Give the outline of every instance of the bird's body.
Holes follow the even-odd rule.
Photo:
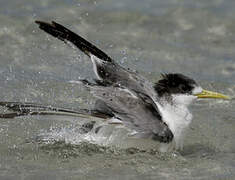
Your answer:
[[[168,146],[164,151],[168,150],[173,144],[176,148],[182,147],[184,135],[192,120],[192,116],[188,109],[191,102],[199,97],[205,97],[228,98],[220,93],[216,97],[214,92],[205,91],[192,79],[181,74],[164,74],[158,82],[152,83],[140,75],[115,63],[109,56],[92,44],[63,26],[54,22],[48,23],[36,21],[40,28],[51,35],[65,42],[69,41],[82,51],[89,56],[93,64],[93,68],[97,78],[92,82],[85,80],[78,81],[88,88],[91,93],[98,99],[93,110],[85,110],[71,111],[64,109],[46,107],[42,110],[37,112],[40,114],[47,111],[54,110],[53,112],[64,112],[72,114],[77,114],[88,115],[107,119],[107,123],[114,123],[109,119],[115,119],[128,128],[134,131],[136,137],[143,138],[152,139]],[[1,102],[0,105],[5,106],[14,111],[18,111],[18,115],[32,114],[35,113],[35,106],[19,103]],[[2,117],[7,117],[7,115],[2,115]],[[14,115],[9,115],[9,117],[14,117]]]

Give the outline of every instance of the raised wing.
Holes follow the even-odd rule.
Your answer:
[[[101,59],[104,61],[111,62],[112,60],[109,56],[92,44],[80,36],[71,31],[63,26],[53,21],[51,22],[53,23],[49,23],[41,21],[35,21],[38,25],[39,23],[39,28],[43,30],[49,34],[65,42],[66,44],[66,41],[70,41],[72,43],[77,47],[83,52],[90,57],[91,53],[92,54],[100,59]]]
[[[103,81],[107,84],[114,84],[122,86],[134,91],[148,95],[152,100],[157,96],[153,88],[153,84],[146,79],[142,77],[136,73],[126,69],[122,67],[117,64],[105,53],[94,45],[65,27],[53,21],[49,23],[41,21],[35,21],[39,26],[39,28],[43,30],[49,34],[65,42],[69,41],[77,47],[83,52],[90,57],[93,63],[94,70],[98,78]]]

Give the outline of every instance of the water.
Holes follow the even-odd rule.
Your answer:
[[[214,90],[234,96],[235,88],[235,50],[234,1],[230,0],[200,1],[178,0],[151,0],[143,1],[133,0],[123,1],[106,0],[96,1],[74,0],[58,1],[54,0],[20,1],[0,1],[0,19],[1,23],[0,32],[0,99],[7,101],[25,101],[64,107],[77,107],[90,108],[94,102],[93,98],[80,86],[69,83],[69,81],[84,78],[92,79],[94,75],[89,59],[75,49],[70,47],[40,31],[33,21],[37,19],[50,21],[56,20],[96,44],[122,65],[135,70],[155,82],[161,72],[181,72],[195,78],[205,89]],[[1,119],[0,128],[0,179],[125,179],[235,179],[235,159],[235,122],[234,101],[202,100],[194,104],[191,108],[194,115],[193,122],[186,137],[184,149],[175,153],[160,154],[150,148],[143,150],[134,148],[120,149],[122,148],[95,145],[85,142],[79,145],[76,130],[81,122],[81,118],[40,116],[9,119]],[[55,143],[36,142],[26,143],[39,136],[61,140]],[[121,134],[115,133],[120,138]]]

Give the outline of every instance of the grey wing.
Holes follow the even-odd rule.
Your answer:
[[[167,143],[172,141],[173,135],[171,131],[166,124],[162,121],[161,116],[158,110],[150,103],[144,101],[143,99],[139,98],[137,94],[125,88],[109,86],[108,87],[92,85],[87,85],[89,88],[92,94],[105,104],[106,108],[114,114],[114,116],[121,120],[124,125],[129,128],[133,130],[137,131],[137,133],[147,135],[148,137],[158,141]]]
[[[39,26],[39,28],[51,35],[65,42],[69,41],[75,45],[79,49],[91,58],[96,76],[101,80],[105,81],[106,84],[118,84],[127,88],[131,90],[146,94],[154,100],[156,93],[153,88],[153,84],[147,80],[136,73],[128,70],[120,66],[113,61],[108,55],[93,44],[89,42],[79,35],[75,33],[58,23],[54,22],[49,23],[41,21],[35,21]]]
[[[85,117],[83,118],[92,117],[96,117],[104,119],[108,119],[112,117],[112,115],[105,112],[102,112],[98,110],[78,109],[70,109],[58,107],[54,107],[50,105],[44,105],[32,103],[20,102],[8,102],[0,101],[0,106],[5,107],[12,112],[6,112],[0,113],[0,118],[12,118],[20,116],[33,115],[55,115],[72,116]]]
[[[105,83],[111,85],[125,87],[130,90],[138,93],[142,93],[147,95],[152,99],[156,99],[157,95],[153,87],[153,83],[152,83],[145,78],[138,74],[130,70],[128,70],[119,65],[114,62],[105,62],[101,59],[97,57],[92,55],[91,58],[92,60],[95,73],[99,79],[100,80],[101,80]]]

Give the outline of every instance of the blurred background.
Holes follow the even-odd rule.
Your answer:
[[[70,108],[89,108],[93,106],[95,99],[80,85],[72,84],[68,81],[84,78],[94,79],[91,61],[75,48],[67,45],[41,31],[34,22],[36,20],[55,21],[65,26],[95,44],[123,66],[137,71],[151,81],[156,82],[160,77],[160,73],[171,72],[183,73],[193,78],[206,89],[218,91],[234,97],[235,91],[235,10],[235,1],[231,0],[163,0],[117,0],[37,0],[5,1],[1,0],[0,5],[0,97],[1,101],[11,101],[32,102]],[[160,154],[152,150],[141,150],[134,148],[103,147],[89,143],[77,143],[79,138],[76,133],[76,129],[81,119],[68,117],[21,117],[13,119],[0,119],[0,179],[122,179],[235,179],[235,122],[234,101],[204,100],[198,102],[191,107],[194,117],[193,122],[187,135],[185,141],[184,149],[178,152],[166,154]],[[41,136],[45,139],[59,140],[54,143],[39,142]]]

